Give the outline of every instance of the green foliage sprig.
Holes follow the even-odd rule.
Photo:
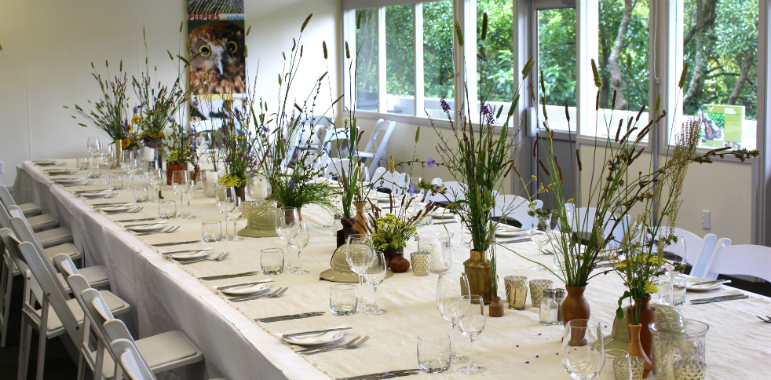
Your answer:
[[[93,105],[93,109],[85,110],[75,103],[74,107],[75,111],[90,124],[107,134],[113,140],[122,140],[128,138],[130,134],[129,123],[127,111],[128,107],[128,97],[126,96],[127,78],[127,73],[123,73],[121,60],[119,67],[120,74],[113,77],[113,79],[103,79],[96,70],[92,61],[91,65],[93,70],[92,75],[98,83],[102,94],[101,100],[93,102],[88,99],[88,103]],[[83,127],[89,126],[84,123],[77,123]],[[106,66],[109,70],[109,62],[105,61]],[[78,119],[73,114],[72,119]],[[70,108],[65,105],[64,108]]]

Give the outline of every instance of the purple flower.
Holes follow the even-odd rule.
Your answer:
[[[295,185],[296,184],[294,180],[291,180],[289,183],[289,187],[290,189],[294,189]]]
[[[482,113],[486,120],[486,124],[488,125],[492,125],[495,123],[495,119],[494,119],[492,107],[491,107],[487,104],[482,103]]]
[[[138,112],[138,108],[137,107],[133,107],[133,114],[136,115],[137,115]]]
[[[435,185],[434,189],[435,191],[439,191],[440,189],[440,185]]]
[[[196,107],[196,109],[199,105],[200,104],[199,101],[195,100],[197,101],[193,101],[192,103],[193,107]]]
[[[434,159],[431,157],[429,157],[426,163],[429,168],[432,168],[436,164]]]
[[[444,98],[441,98],[440,101],[441,107],[444,112],[448,112],[452,109],[451,108]]]
[[[416,187],[411,185],[409,188],[409,194],[411,197],[415,195],[416,193],[415,188]]]

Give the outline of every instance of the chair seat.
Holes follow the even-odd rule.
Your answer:
[[[107,290],[100,290],[100,294],[101,294],[113,315],[120,315],[130,310],[130,305]],[[47,326],[48,330],[47,335],[49,339],[65,333],[64,327],[52,307],[49,311]],[[82,325],[84,318],[84,311],[77,302],[77,300],[73,298],[66,302],[78,323]]]
[[[189,339],[182,331],[170,331],[134,341],[140,353],[153,373],[158,373],[190,364],[200,361],[203,357],[202,352]],[[103,370],[103,376],[109,379],[114,377],[114,362],[109,354],[105,351]]]
[[[49,214],[43,214],[26,218],[32,228],[34,232],[38,232],[54,228],[59,226],[58,220]]]
[[[49,260],[53,261],[54,257],[60,253],[64,253],[71,257],[72,260],[77,260],[82,256],[81,252],[71,243],[66,243],[58,245],[43,249],[47,257],[48,256]]]
[[[35,236],[40,243],[44,247],[42,248],[47,248],[58,245],[72,242],[72,233],[70,229],[66,227],[60,227],[40,232],[35,234]]]
[[[304,150],[311,149],[315,150],[318,149],[318,145],[316,144],[300,144],[296,146],[296,149],[300,149]]]
[[[19,204],[18,206],[25,216],[26,217],[28,217],[38,215],[42,212],[40,208],[37,204],[33,203],[29,203]]]
[[[79,269],[79,274],[83,275],[91,286],[95,288],[104,287],[109,285],[109,276],[106,271],[104,266],[93,266],[91,267]],[[64,288],[67,293],[71,293],[69,286],[61,273],[56,273],[57,278]]]
[[[359,152],[358,154],[360,158],[374,158],[375,154],[375,152],[367,152],[361,151],[363,152]]]

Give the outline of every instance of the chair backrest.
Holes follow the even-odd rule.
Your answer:
[[[116,372],[115,380],[124,380],[120,372],[128,379],[133,380],[154,380],[156,379],[134,343],[126,339],[117,339],[110,344],[111,350],[119,356],[119,364],[121,371]]]
[[[466,192],[465,184],[455,181],[449,181],[441,183],[444,188],[444,194],[440,194],[438,193],[434,195],[429,194],[425,200],[425,202],[435,201],[436,202],[453,202],[457,199],[465,199],[465,190]]]
[[[324,152],[331,155],[332,151],[332,143],[341,140],[347,140],[349,136],[350,129],[345,127],[341,128],[336,128],[329,131],[328,129],[323,141],[322,148]],[[347,157],[347,148],[348,150],[347,143],[345,148],[341,148],[339,153],[343,154],[340,158]]]
[[[46,267],[48,272],[52,273],[54,277],[57,272],[50,260],[49,260],[42,247],[35,237],[31,227],[26,219],[23,216],[19,217],[15,217],[11,219],[11,223],[17,235],[22,241],[32,243],[36,248],[35,252],[39,253],[41,259]],[[63,294],[67,294],[61,282],[57,280],[56,283],[57,287]],[[16,206],[12,206],[12,213],[14,208],[19,208]]]
[[[706,278],[717,278],[717,274],[740,275],[747,275],[757,277],[767,281],[771,281],[771,247],[752,245],[730,245],[730,240],[726,239],[720,239],[716,245],[716,248],[708,266]]]
[[[12,228],[12,227],[10,223],[11,216],[8,210],[5,205],[1,201],[0,204],[0,228]]]
[[[383,177],[387,171],[386,168],[382,167],[378,167],[373,171],[371,171],[372,175],[370,179],[370,182],[376,186],[374,187],[381,187],[381,183],[384,183],[384,179]]]
[[[364,151],[365,152],[370,152],[374,153],[373,160],[369,167],[369,171],[372,173],[379,164],[380,160],[384,155],[387,149],[387,145],[394,130],[396,122],[387,120],[379,119]],[[377,143],[377,139],[380,134],[383,134],[382,138],[375,151],[374,149]]]
[[[495,206],[492,217],[505,217],[513,219],[520,223],[522,228],[530,229],[535,222],[535,219],[529,214],[530,208],[530,202],[525,198],[515,195],[499,195],[495,197]],[[543,201],[539,200],[535,201],[534,209],[539,210],[543,208]]]
[[[59,272],[63,275],[66,280],[70,276],[81,274],[80,273],[70,256],[65,253],[61,253],[54,257],[54,261],[55,265]],[[76,294],[74,290],[73,288],[73,293]]]
[[[582,207],[577,209],[576,214],[569,222],[574,232],[576,232],[581,238],[581,234],[589,233],[592,231],[597,211],[597,209],[593,207]],[[608,221],[606,225],[603,238],[608,239],[612,236],[616,242],[621,242],[625,233],[628,229],[632,218],[628,215],[624,215],[621,222],[613,229],[614,222],[609,220],[614,216],[608,212],[603,219],[604,221]],[[571,210],[575,210],[575,206],[571,204]]]
[[[12,228],[16,234],[21,240],[30,242],[34,244],[40,252],[44,252],[44,249],[42,245],[37,239],[22,210],[17,206],[10,206],[8,210],[11,217],[20,219],[21,223],[16,224],[12,223]]]
[[[0,201],[7,207],[12,206],[17,204],[8,190],[7,187],[0,185]]]
[[[340,177],[344,174],[348,178],[349,170],[350,160],[346,158],[344,159],[339,159],[333,158],[329,164],[326,171],[329,177]]]
[[[13,231],[9,228],[2,228],[0,231],[0,238],[2,245],[0,248],[0,252],[4,249],[10,256],[14,264],[23,274],[30,269],[21,254],[10,239],[13,235],[14,239],[16,237]]]
[[[93,318],[89,314],[87,308],[87,304],[84,300],[82,294],[88,290],[93,290],[85,277],[80,275],[68,255],[63,253],[58,255],[54,260],[65,265],[56,265],[61,268],[65,278],[77,301],[85,315],[83,329],[83,336],[80,342],[79,350],[94,373],[102,373],[104,349],[108,343],[104,338],[104,333],[101,325],[96,325]],[[97,346],[92,350],[90,335],[91,331],[90,326],[95,326]],[[75,268],[75,273],[70,275],[67,269],[71,269]],[[72,266],[71,268],[66,264],[65,257]]]
[[[673,244],[664,248],[667,251],[684,258],[692,267],[690,274],[696,277],[704,277],[712,255],[714,251],[717,238],[715,234],[707,234],[702,238],[687,230],[675,227],[673,233],[680,238],[684,239],[686,252],[682,252],[682,246],[678,244]],[[666,227],[662,227],[660,232],[663,234],[668,234],[670,228]],[[657,247],[654,247],[654,251],[657,251]]]

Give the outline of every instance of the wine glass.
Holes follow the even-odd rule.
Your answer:
[[[157,163],[154,161],[146,161],[144,168],[144,175],[147,179],[150,185],[155,189],[160,186],[159,181],[160,183],[159,172],[155,168]],[[157,190],[153,196],[153,197],[157,196]],[[150,198],[147,200],[151,200]]]
[[[453,350],[455,327],[462,316],[468,311],[469,304],[460,302],[458,297],[470,295],[468,278],[464,273],[458,274],[443,273],[439,277],[437,288],[437,307],[443,318],[451,323],[452,331],[450,335],[451,339],[451,350]],[[453,352],[452,357],[453,363],[457,363],[464,362],[469,359],[460,356]]]
[[[180,214],[179,216],[184,218],[185,216],[183,211],[182,211],[185,193],[190,189],[190,183],[189,172],[186,170],[179,170],[172,173],[172,187],[176,195],[180,196]]]
[[[204,171],[200,171],[195,174],[195,190],[198,191],[204,191],[204,185],[206,178],[206,174]]]
[[[377,251],[373,260],[373,262],[365,271],[364,277],[367,283],[373,287],[374,293],[374,302],[370,310],[365,313],[369,315],[381,315],[388,312],[385,310],[379,309],[377,299],[377,287],[385,280],[387,273],[387,263],[383,252]]]
[[[459,308],[468,306],[468,311],[458,320],[458,325],[462,334],[469,338],[471,349],[471,354],[469,358],[469,363],[467,367],[460,369],[460,372],[466,374],[478,374],[486,371],[486,367],[477,366],[472,359],[473,353],[473,343],[475,338],[480,335],[484,328],[486,323],[484,301],[482,297],[477,295],[463,295],[458,298]]]
[[[348,238],[346,249],[346,260],[352,271],[359,276],[359,291],[361,295],[363,284],[363,276],[366,272],[367,268],[371,265],[374,260],[375,255],[374,244],[370,236],[361,234],[351,234]],[[356,310],[368,310],[370,306],[363,302],[363,297],[359,297],[359,303]]]
[[[183,213],[183,219],[192,219],[196,217],[192,215],[191,208],[191,202],[196,196],[196,190],[194,186],[194,182],[191,181],[189,189],[184,193],[185,206],[187,206],[187,212]]]
[[[101,149],[101,145],[98,137],[89,137],[87,141],[87,148],[91,155],[95,158],[100,151]]]
[[[298,233],[299,215],[296,207],[282,207],[276,214],[276,231],[280,238],[287,243],[287,252],[289,252],[291,247],[291,243]],[[295,264],[287,260],[284,270],[292,273],[298,267],[292,266]]]
[[[300,220],[297,226],[297,232],[295,236],[291,241],[291,245],[297,250],[297,259],[296,263],[297,267],[291,274],[298,275],[309,274],[309,271],[302,269],[301,258],[301,250],[308,244],[309,240],[309,228],[306,222]]]
[[[578,380],[591,379],[597,377],[600,373],[603,367],[605,360],[603,337],[600,324],[597,322],[584,319],[576,319],[568,322],[565,327],[562,345],[562,361],[566,370],[571,377]]]
[[[604,364],[601,372],[597,380],[633,380],[633,375],[630,357],[627,351],[621,350],[613,349],[611,350],[606,350],[604,357]]]
[[[549,220],[545,218],[538,218],[538,224],[544,227],[545,231],[541,232],[535,231],[530,236],[531,240],[536,247],[539,254],[539,258],[542,258],[543,254],[543,248],[549,244],[550,240],[550,234],[551,230],[549,227]],[[535,271],[542,271],[547,269],[541,265],[536,265],[528,269]]]
[[[242,218],[243,212],[243,203],[240,197],[234,195],[229,202],[228,213],[228,217],[233,223],[233,234],[232,241],[238,241],[243,240],[238,237],[237,230],[237,225],[238,221]],[[232,207],[229,206],[232,204]]]

